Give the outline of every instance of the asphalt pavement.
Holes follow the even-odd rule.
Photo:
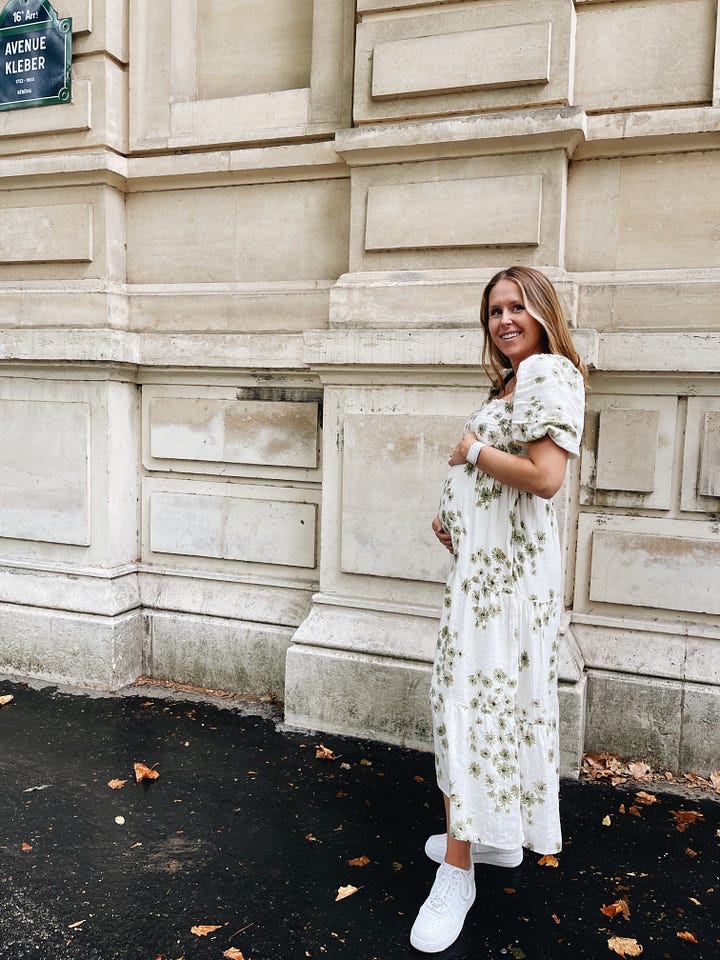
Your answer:
[[[1,960],[204,960],[226,956],[234,960],[417,960],[422,956],[409,945],[409,930],[437,869],[422,853],[427,834],[444,830],[431,755],[362,740],[285,730],[277,706],[170,695],[154,688],[136,688],[122,695],[97,697],[0,679],[0,695],[14,698],[0,709],[0,952]],[[614,788],[596,783],[563,781],[560,795],[565,843],[556,866],[540,866],[538,855],[528,853],[518,869],[476,866],[477,899],[458,942],[439,956],[452,960],[554,960],[614,957],[608,945],[614,936],[638,943],[646,960],[720,957],[720,803],[705,792],[663,793],[642,783]],[[133,764],[143,763],[159,776],[136,782]],[[639,789],[658,797],[648,804],[636,800]],[[625,902],[612,919],[600,909]],[[324,760],[315,756],[321,743],[333,754]]]

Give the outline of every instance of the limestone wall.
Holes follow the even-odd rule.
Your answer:
[[[58,14],[73,17],[73,103],[0,114],[0,671],[116,689],[141,673],[284,698],[289,723],[427,746],[427,687],[446,561],[430,530],[450,444],[484,392],[478,307],[482,286],[496,269],[515,262],[539,265],[556,281],[592,376],[583,453],[556,502],[566,546],[566,619],[560,668],[564,770],[576,770],[580,747],[609,748],[700,773],[717,768],[720,733],[720,72],[717,0],[153,0],[66,0]]]

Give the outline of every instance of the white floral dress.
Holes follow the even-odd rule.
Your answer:
[[[444,528],[451,533],[454,553],[445,593],[430,695],[432,711],[438,786],[450,799],[451,833],[455,838],[507,849],[523,846],[545,855],[562,849],[558,805],[558,716],[557,683],[558,631],[562,607],[561,563],[555,514],[551,502],[501,483],[472,465],[450,467],[438,512]],[[584,410],[583,376],[566,357],[552,354],[532,355],[520,363],[512,400],[490,399],[466,422],[465,431],[475,431],[480,439],[512,454],[527,455],[526,442],[548,435],[573,458],[578,456]]]

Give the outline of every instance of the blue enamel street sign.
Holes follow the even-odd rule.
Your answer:
[[[49,0],[11,0],[0,10],[0,111],[71,102],[72,18],[59,19]]]

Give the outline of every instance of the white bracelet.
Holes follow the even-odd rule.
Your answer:
[[[479,454],[482,448],[489,445],[478,439],[470,446],[466,455],[466,461],[476,467]]]

